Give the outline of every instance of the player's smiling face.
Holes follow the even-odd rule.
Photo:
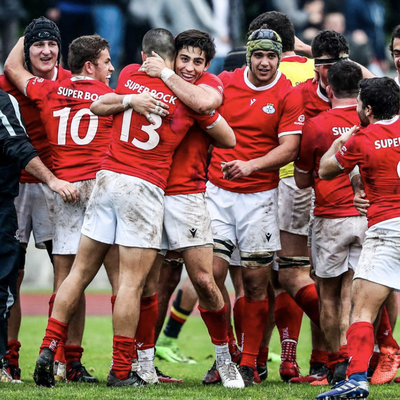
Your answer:
[[[98,59],[97,60],[97,65],[94,65],[94,73],[93,78],[98,80],[108,85],[109,85],[109,81],[114,70],[114,68],[111,62],[110,54],[108,49],[103,49],[105,50],[102,50]]]
[[[399,75],[400,75],[400,38],[394,38],[393,43],[393,52],[392,52],[394,63]]]
[[[29,49],[29,55],[33,74],[41,77],[46,74],[52,71],[56,67],[59,50],[57,42],[53,41],[38,41],[33,44]]]
[[[204,71],[208,68],[209,64],[210,63],[206,64],[206,60],[204,51],[200,50],[200,48],[195,47],[187,47],[189,48],[184,48],[179,51],[176,57],[175,64],[175,70],[176,74],[186,81],[193,84],[198,80]]]
[[[248,77],[251,83],[257,87],[265,86],[273,82],[275,78],[278,66],[279,59],[277,53],[271,51],[257,50],[252,53],[250,61],[251,65],[250,66],[249,76]]]

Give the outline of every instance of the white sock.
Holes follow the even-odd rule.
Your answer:
[[[232,361],[231,360],[231,356],[230,356],[228,343],[221,345],[214,345],[216,353],[216,362],[218,366],[220,366],[224,364],[226,360]]]
[[[154,346],[153,348],[142,350],[137,349],[138,360],[139,366],[142,370],[147,371],[154,369]]]

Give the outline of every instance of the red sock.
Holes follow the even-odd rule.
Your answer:
[[[267,347],[260,347],[259,352],[257,358],[257,365],[264,366],[265,366],[268,360],[269,348]]]
[[[61,342],[65,342],[67,337],[68,329],[68,325],[61,322],[53,318],[49,318],[48,323],[46,330],[45,336],[43,340],[42,344],[40,348],[40,354],[44,348],[48,348],[54,353],[60,341]]]
[[[287,292],[283,292],[275,297],[275,310],[274,312],[275,322],[279,332],[281,342],[286,339],[290,339],[294,340],[298,342],[302,319],[303,315],[303,311],[296,303],[293,299]]]
[[[310,361],[310,365],[313,365],[319,363],[323,364],[328,365],[329,361],[329,353],[326,351],[317,350],[313,349],[311,353]]]
[[[368,369],[369,361],[373,353],[374,345],[374,329],[372,324],[368,322],[359,322],[351,324],[347,332],[347,343],[350,362],[347,371],[347,375],[349,376],[355,373],[365,373]]]
[[[144,350],[152,348],[155,346],[155,327],[158,317],[158,297],[156,292],[154,295],[147,297],[141,297],[140,308],[140,316],[137,328],[135,337],[136,345],[140,350]]]
[[[233,309],[233,315],[237,342],[240,347],[242,344],[242,317],[244,310],[245,303],[245,299],[244,296],[238,298],[235,302]]]
[[[240,364],[255,369],[256,362],[256,358],[258,355],[260,345],[265,331],[268,312],[268,298],[261,300],[250,300],[245,297],[245,311],[242,318],[243,340],[242,358]]]
[[[291,339],[286,339],[281,342],[281,361],[288,361],[295,362],[297,358],[297,341],[295,341]]]
[[[5,360],[8,360],[8,364],[13,366],[17,368],[19,368],[19,350],[21,346],[21,344],[19,341],[15,340],[16,341],[8,341],[7,344],[7,349],[6,353],[4,357]]]
[[[311,320],[313,322],[320,328],[319,305],[319,301],[317,292],[314,282],[300,289],[296,294],[294,299],[296,302],[303,310]]]
[[[84,350],[81,346],[73,345],[66,345],[64,346],[65,352],[65,357],[67,365],[67,369],[71,368],[71,363],[74,362],[81,362],[82,354]]]
[[[337,362],[343,362],[347,360],[348,360],[349,356],[348,353],[348,349],[347,344],[339,347],[338,358]]]
[[[57,293],[53,293],[50,298],[49,301],[49,313],[48,315],[50,319],[52,312],[55,300],[56,294]]]
[[[114,308],[117,295],[116,297],[116,295],[112,295],[111,298],[111,303],[112,313],[114,312]]]
[[[380,356],[380,353],[374,351],[369,364],[372,369],[375,370],[378,364]]]
[[[378,344],[380,348],[383,347],[391,347],[399,351],[399,346],[396,340],[394,339],[392,329],[390,323],[388,313],[385,305],[382,309],[380,322],[377,330],[376,339]]]
[[[200,311],[202,318],[207,327],[212,343],[216,345],[220,345],[225,344],[229,342],[228,337],[228,331],[226,317],[227,309],[227,305],[225,304],[220,310],[214,311],[207,310],[199,306],[197,307]]]
[[[133,355],[134,339],[129,337],[114,335],[113,340],[113,349],[112,370],[116,377],[121,380],[128,378],[131,368]]]
[[[331,352],[333,353],[328,353],[328,362],[327,367],[332,371],[330,372],[334,373],[336,364],[337,364],[338,360],[339,353],[337,352]]]

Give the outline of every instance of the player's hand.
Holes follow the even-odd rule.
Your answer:
[[[55,178],[50,181],[49,181],[48,185],[52,191],[53,191],[59,194],[62,198],[65,203],[76,203],[79,199],[79,195],[77,190],[74,185],[66,181],[58,179],[59,178]]]
[[[164,117],[170,114],[168,110],[169,106],[161,101],[155,98],[148,92],[144,92],[142,93],[131,97],[130,105],[135,111],[146,116],[146,117],[151,124],[155,124],[155,122],[151,115],[158,115]]]
[[[222,168],[223,176],[224,174],[224,179],[230,180],[231,181],[242,177],[249,176],[253,171],[253,169],[250,163],[251,162],[239,160],[233,160],[235,161],[226,162]]]
[[[347,141],[353,134],[355,132],[358,130],[359,130],[359,126],[355,125],[351,128],[351,129],[344,133],[334,141],[336,150],[340,150]]]
[[[354,196],[353,203],[360,215],[365,216],[366,216],[368,207],[370,206],[370,203],[368,199],[366,199],[366,195],[364,191],[362,190],[357,192],[356,192]]]
[[[160,78],[161,74],[161,72],[165,67],[166,69],[166,65],[163,58],[159,56],[156,52],[152,51],[152,55],[151,57],[147,57],[146,61],[144,61],[140,69],[142,71],[152,77],[156,77]]]

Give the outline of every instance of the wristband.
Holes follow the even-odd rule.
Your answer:
[[[131,94],[129,95],[125,95],[123,99],[122,104],[125,110],[129,108],[131,108],[131,107],[130,103],[133,95]]]
[[[160,77],[165,84],[166,82],[171,76],[175,74],[176,73],[172,70],[168,68],[163,68],[161,72]]]

